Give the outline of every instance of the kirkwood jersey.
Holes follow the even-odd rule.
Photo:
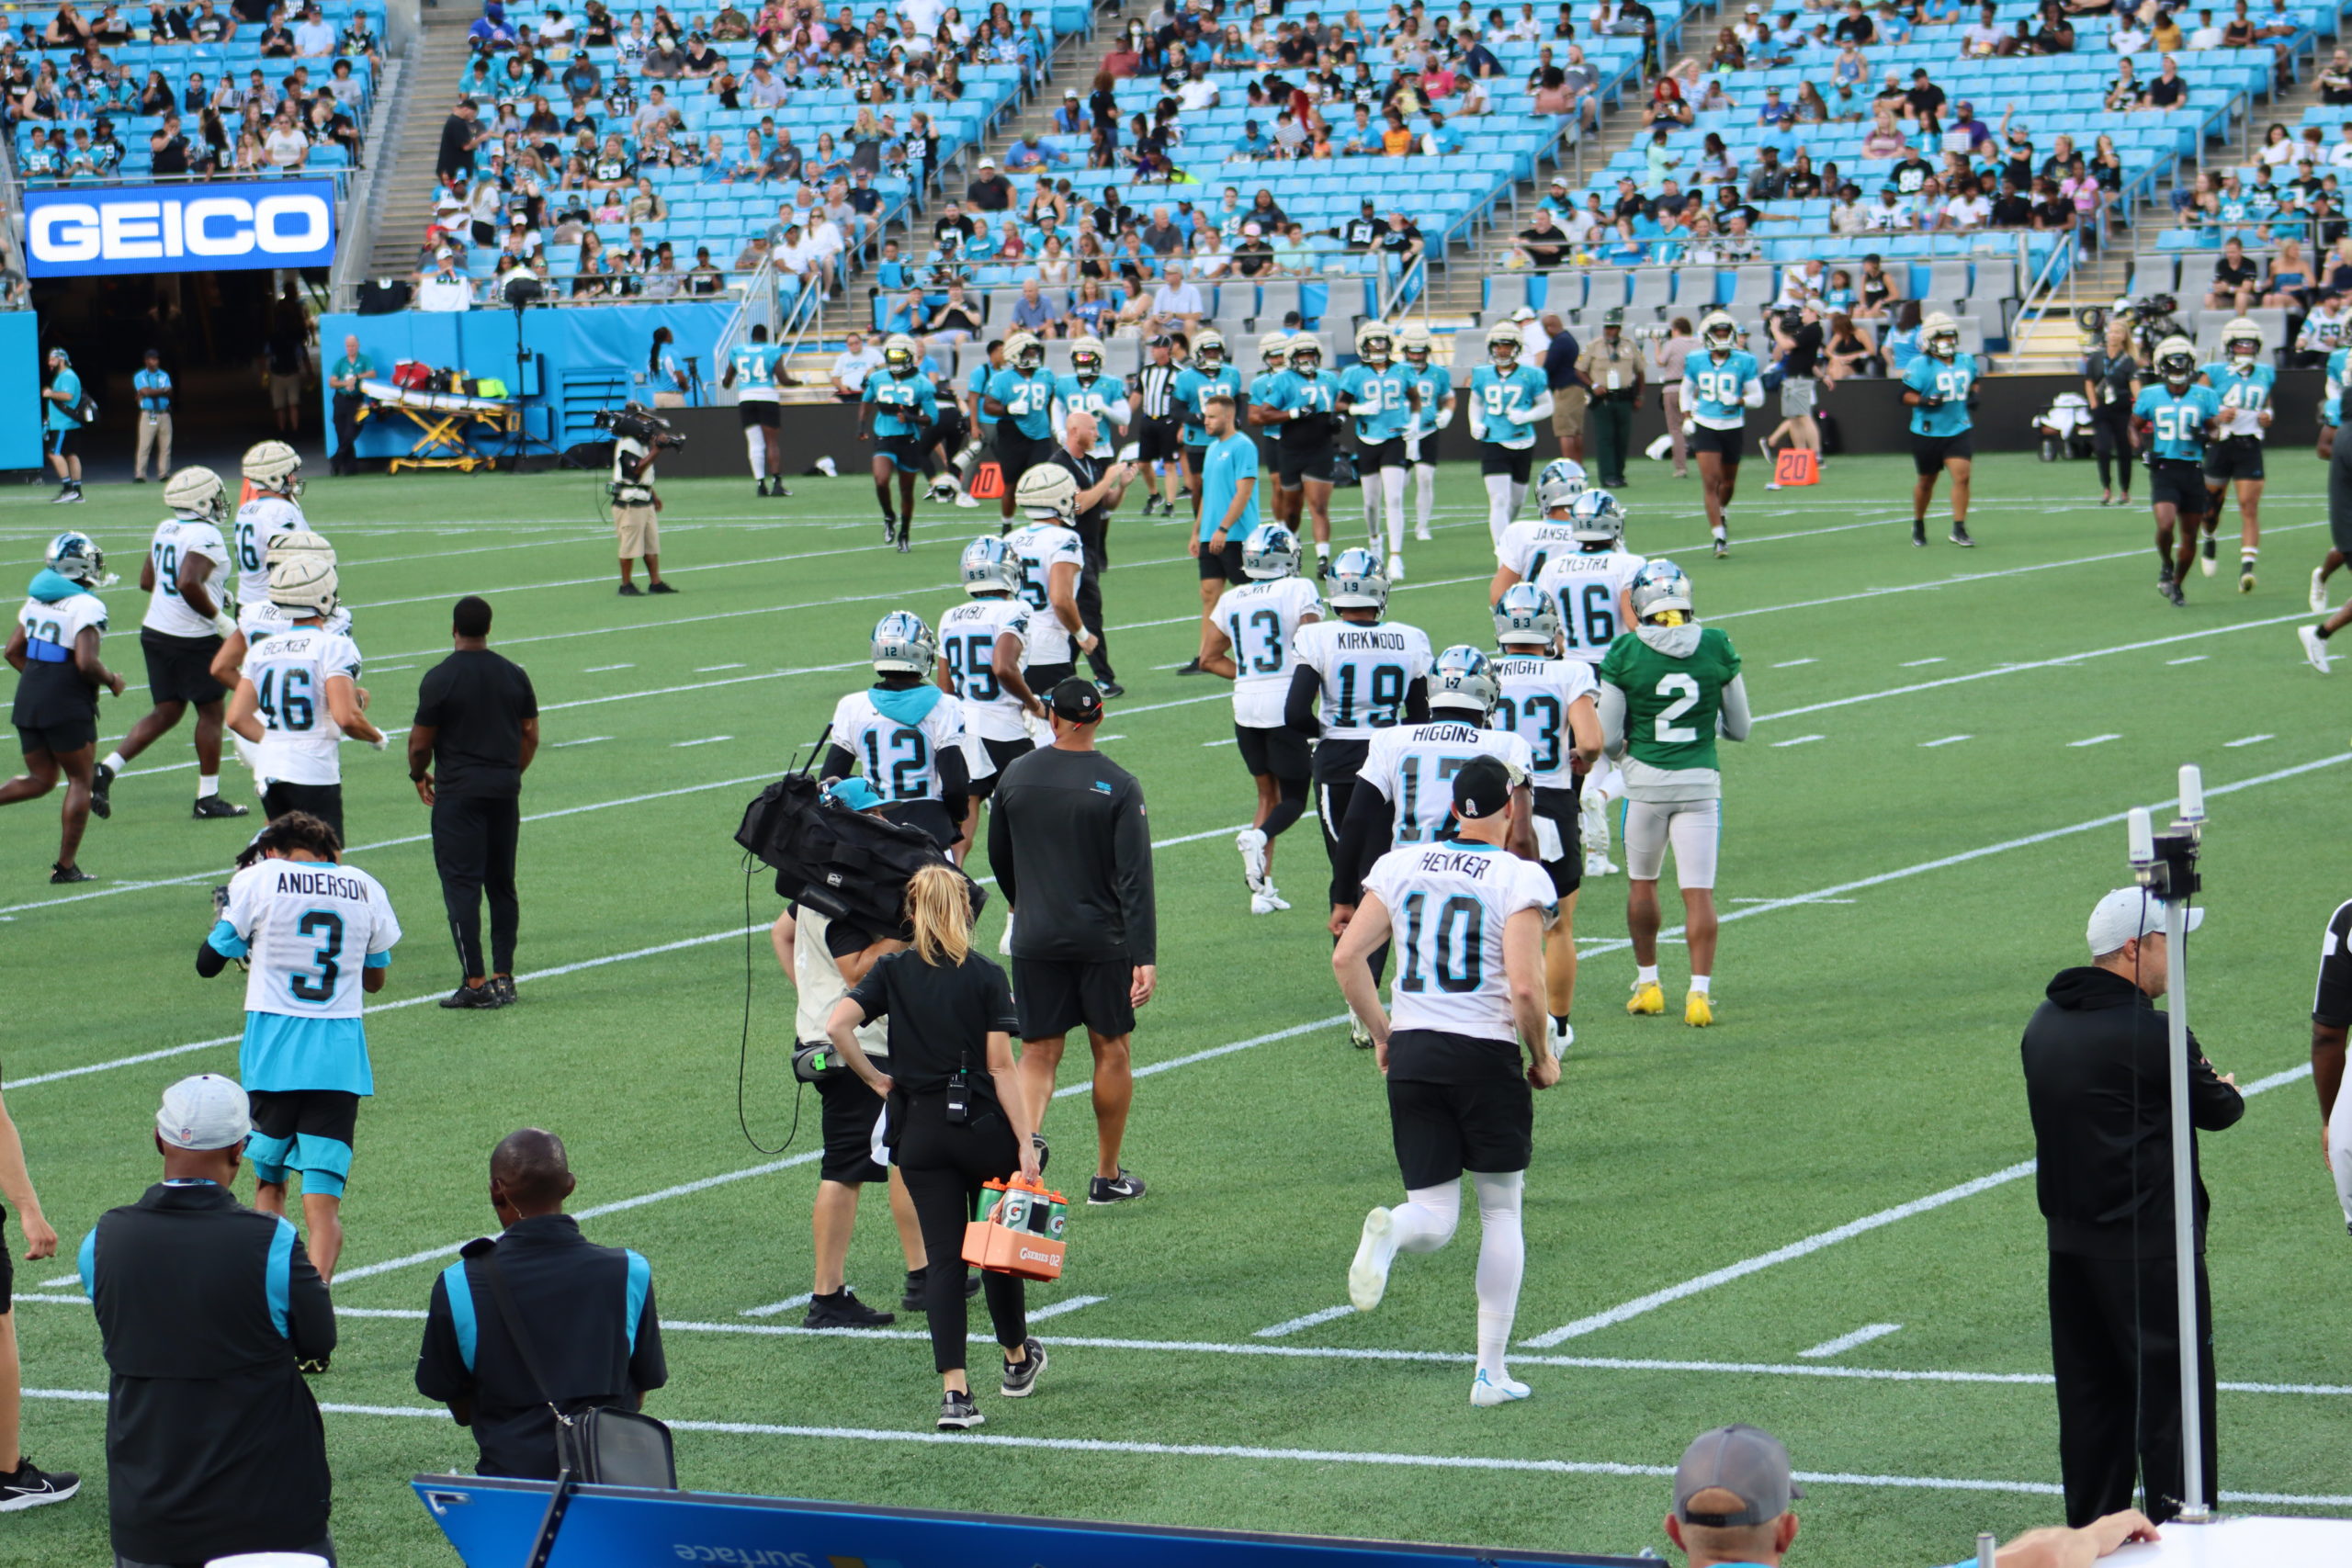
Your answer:
[[[1308,616],[1321,616],[1322,608],[1316,586],[1305,577],[1295,577],[1250,581],[1224,592],[1214,614],[1232,644],[1231,657],[1237,669],[1233,693],[1234,723],[1244,728],[1272,728],[1283,727],[1284,704],[1297,660],[1294,643]]]
[[[1534,580],[1542,590],[1552,596],[1558,606],[1566,658],[1598,665],[1618,636],[1628,629],[1622,614],[1624,592],[1646,562],[1645,558],[1621,550],[1592,552],[1574,550],[1551,556]]]
[[[979,739],[1010,741],[1027,738],[1023,711],[1018,700],[1003,688],[994,671],[994,649],[999,637],[1009,632],[1021,641],[1023,655],[1017,665],[1026,665],[1032,612],[1024,602],[1010,596],[1002,598],[978,598],[953,606],[941,616],[937,641],[957,698],[963,703],[967,733]]]
[[[1378,792],[1394,807],[1392,843],[1400,846],[1452,840],[1459,829],[1452,815],[1453,778],[1468,761],[1482,756],[1493,757],[1512,769],[1515,780],[1530,780],[1533,772],[1530,744],[1516,732],[1507,728],[1486,728],[1457,720],[1439,720],[1421,724],[1392,726],[1373,738],[1357,782]]]
[[[1528,747],[1534,788],[1569,790],[1578,786],[1571,766],[1573,748],[1567,719],[1570,707],[1580,697],[1594,697],[1598,685],[1591,663],[1575,660],[1505,653],[1492,660],[1490,669],[1499,691],[1489,722],[1493,729],[1514,732]]]
[[[1400,722],[1410,684],[1428,675],[1433,658],[1429,637],[1420,628],[1399,623],[1362,624],[1334,618],[1306,625],[1294,637],[1296,661],[1317,671],[1320,685],[1318,717],[1323,740],[1367,741],[1378,731]]]
[[[361,654],[348,637],[319,626],[278,629],[250,642],[240,673],[254,684],[265,735],[259,745],[255,771],[266,779],[305,786],[340,784],[339,746],[345,735],[328,710],[327,682],[337,675],[357,682],[361,673]]]
[[[1548,876],[1538,864],[1484,843],[1457,841],[1438,845],[1412,845],[1390,851],[1374,864],[1363,885],[1387,910],[1399,964],[1389,998],[1392,1032],[1422,1029],[1504,1043],[1517,1049],[1502,949],[1509,918],[1523,909],[1537,908],[1548,924],[1558,903]]]
[[[918,686],[901,691],[869,690],[852,693],[839,700],[831,724],[830,742],[849,751],[862,765],[865,776],[888,803],[945,798],[935,759],[944,749],[962,746],[965,730],[961,702],[933,686]],[[899,711],[898,717],[884,710],[884,705]]]

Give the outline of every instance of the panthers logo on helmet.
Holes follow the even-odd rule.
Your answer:
[[[1289,343],[1288,362],[1293,368],[1311,374],[1320,367],[1323,357],[1323,349],[1320,341],[1313,334],[1303,332],[1293,335]]]
[[[300,495],[304,486],[300,477],[301,458],[292,446],[279,440],[271,439],[255,444],[244,453],[241,465],[243,477],[256,487],[292,498]]]
[[[1493,614],[1498,643],[1504,648],[1532,644],[1547,649],[1554,646],[1562,626],[1557,604],[1553,595],[1529,581],[1511,584],[1495,605]]]
[[[1197,367],[1205,370],[1213,371],[1222,367],[1227,355],[1227,344],[1222,335],[1214,330],[1204,328],[1193,340],[1193,359]]]
[[[1539,509],[1547,515],[1565,509],[1587,490],[1587,474],[1581,465],[1571,459],[1557,458],[1546,464],[1539,475],[1536,488]]]
[[[976,538],[965,547],[960,559],[960,572],[967,593],[976,596],[1013,592],[1022,581],[1022,564],[1000,537],[992,535]]]
[[[338,602],[339,581],[334,564],[313,555],[300,555],[271,559],[267,573],[270,602],[280,608],[323,617],[333,613]]]
[[[87,535],[70,530],[52,537],[44,555],[45,567],[72,581],[92,588],[107,586],[117,580],[105,572],[105,558],[102,551]]]
[[[1331,561],[1331,586],[1327,597],[1333,609],[1362,608],[1385,609],[1390,584],[1382,570],[1380,558],[1372,550],[1357,546],[1342,552]]]
[[[1288,528],[1277,523],[1261,523],[1243,540],[1242,559],[1244,575],[1259,581],[1296,576],[1301,565],[1301,553],[1297,536]]]
[[[1073,371],[1078,377],[1090,378],[1100,375],[1102,369],[1105,355],[1104,345],[1099,338],[1090,335],[1082,335],[1072,340],[1070,355]]]
[[[921,617],[908,611],[892,611],[876,623],[870,640],[872,664],[877,674],[899,673],[928,677],[935,662],[936,645],[933,631]]]
[[[905,379],[915,376],[922,355],[915,341],[909,335],[893,333],[886,341],[883,356],[886,368],[895,378]]]
[[[1355,335],[1355,347],[1358,357],[1366,363],[1378,367],[1385,366],[1393,356],[1394,339],[1387,324],[1377,320],[1368,320],[1358,326]]]
[[[1074,477],[1059,465],[1049,463],[1029,468],[1021,478],[1016,490],[1015,503],[1018,510],[1033,519],[1057,521],[1068,526],[1074,519],[1078,490]]]
[[[1702,321],[1701,334],[1702,344],[1711,353],[1726,354],[1738,348],[1741,333],[1737,321],[1726,312],[1716,310],[1709,313]]]
[[[1570,503],[1569,513],[1572,534],[1579,542],[1614,544],[1623,539],[1628,515],[1622,503],[1610,491],[1603,490],[1587,490]]]
[[[175,471],[165,483],[164,501],[173,511],[218,525],[228,521],[231,513],[226,491],[218,475],[209,468],[192,465]]]
[[[1672,561],[1662,558],[1649,561],[1635,577],[1629,590],[1632,610],[1638,622],[1677,626],[1690,616],[1692,602],[1690,584],[1682,570]]]
[[[1486,347],[1489,359],[1498,367],[1507,369],[1516,365],[1524,348],[1524,335],[1517,323],[1506,321],[1496,325],[1487,333]]]
[[[1482,721],[1492,709],[1499,691],[1487,654],[1471,645],[1456,645],[1443,649],[1436,657],[1428,679],[1428,700],[1430,710],[1448,709],[1471,711]]]
[[[2157,347],[2154,358],[2155,368],[2165,380],[2186,383],[2194,378],[2196,372],[2194,346],[2188,338],[2177,335],[2165,338]]]

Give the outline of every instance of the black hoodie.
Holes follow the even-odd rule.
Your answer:
[[[2037,1188],[2052,1252],[2107,1258],[2172,1257],[2174,1250],[2167,1021],[2130,979],[2108,970],[2085,965],[2060,971],[2024,1031],[2021,1053],[2038,1153]],[[2192,1126],[2209,1132],[2230,1128],[2244,1115],[2244,1101],[2236,1089],[2221,1081],[2191,1034],[2189,1079]],[[2196,1187],[2199,1250],[2210,1204],[2200,1177]]]

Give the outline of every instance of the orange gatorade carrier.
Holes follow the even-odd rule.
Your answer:
[[[1036,1280],[1058,1280],[1063,1269],[1068,1205],[1063,1196],[1015,1173],[1009,1180],[986,1182],[980,1202],[982,1216],[968,1223],[962,1250],[963,1261],[981,1269]]]

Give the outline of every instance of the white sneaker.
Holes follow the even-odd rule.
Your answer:
[[[1418,542],[1432,542],[1433,536],[1430,524],[1426,522],[1417,524],[1414,536]]]
[[[998,944],[998,950],[1001,955],[1011,956],[1012,950],[1013,914],[1008,910],[1002,934]]]
[[[1584,875],[1588,877],[1603,877],[1617,874],[1621,868],[1610,860],[1605,851],[1589,851],[1585,857]]]
[[[967,492],[959,491],[955,499],[955,505],[959,508],[973,509],[979,507],[980,502]]]
[[[1529,1385],[1510,1377],[1507,1373],[1498,1381],[1492,1380],[1483,1368],[1476,1374],[1470,1398],[1474,1407],[1492,1407],[1529,1398],[1532,1392]]]
[[[1383,1299],[1391,1265],[1396,1250],[1390,1210],[1374,1206],[1363,1221],[1359,1246],[1349,1271],[1349,1292],[1351,1304],[1358,1313],[1367,1313],[1375,1309]]]
[[[1555,1058],[1564,1061],[1575,1039],[1572,1024],[1547,1017],[1546,1029],[1547,1045]]]
[[[1391,554],[1388,559],[1386,576],[1391,584],[1403,582],[1406,579],[1406,571],[1404,558],[1400,553]]]
[[[1263,898],[1273,910],[1287,910],[1292,907],[1289,902],[1281,896],[1278,888],[1270,880],[1265,883],[1261,893],[1256,896]]]
[[[1249,828],[1237,834],[1236,844],[1244,863],[1245,880],[1252,894],[1261,894],[1270,890],[1266,879],[1268,838],[1261,829]]]
[[[2297,631],[2307,661],[2321,673],[2329,673],[2332,659],[2324,641],[2320,637],[2315,627],[2302,626]]]
[[[2315,614],[2325,614],[2329,606],[2326,589],[2321,569],[2313,569],[2311,580],[2309,601],[2311,610]]]

